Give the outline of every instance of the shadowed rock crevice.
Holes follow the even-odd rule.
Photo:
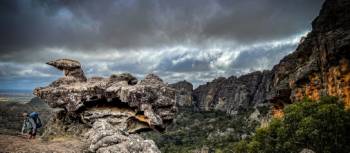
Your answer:
[[[62,59],[47,63],[65,72],[65,76],[59,79],[46,87],[42,87],[34,89],[34,94],[45,101],[53,108],[61,108],[59,112],[48,126],[53,125],[58,128],[60,122],[67,127],[58,129],[69,129],[75,127],[81,127],[78,135],[89,145],[88,150],[92,152],[159,152],[153,141],[141,138],[137,133],[147,130],[154,130],[161,131],[165,129],[166,123],[170,121],[175,117],[177,110],[175,103],[175,97],[176,91],[163,82],[159,77],[153,74],[147,75],[144,80],[139,81],[130,74],[113,75],[109,78],[95,77],[84,80],[85,76],[78,61]],[[65,124],[72,119],[75,124]]]

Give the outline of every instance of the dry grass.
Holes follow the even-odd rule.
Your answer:
[[[68,137],[62,137],[56,138],[51,141],[43,141],[39,139],[29,140],[21,136],[0,135],[0,152],[11,152],[32,153],[53,153],[51,152],[60,153],[78,153],[82,152],[83,144],[83,143],[76,139]]]

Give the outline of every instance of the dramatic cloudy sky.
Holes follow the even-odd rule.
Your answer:
[[[1,0],[0,8],[0,89],[32,89],[33,87],[46,85],[61,76],[63,73],[43,63],[59,58],[69,58],[81,61],[84,71],[89,77],[98,75],[107,76],[114,73],[130,72],[141,79],[148,73],[154,73],[159,75],[166,81],[170,83],[182,80],[187,80],[199,85],[220,76],[240,75],[257,70],[269,69],[284,56],[294,50],[300,38],[308,33],[311,29],[310,23],[317,15],[321,7],[323,0],[78,0]]]

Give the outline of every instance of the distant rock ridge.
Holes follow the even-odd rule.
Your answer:
[[[312,23],[312,30],[301,42],[295,51],[282,59],[271,71],[255,72],[239,77],[219,78],[199,87],[193,91],[193,97],[195,105],[202,110],[221,110],[233,115],[238,111],[250,108],[262,103],[266,103],[273,104],[273,113],[276,117],[282,115],[281,109],[287,104],[300,100],[305,97],[316,100],[324,95],[339,96],[344,102],[346,107],[350,109],[350,10],[350,0],[326,0],[321,10],[319,15]]]
[[[271,80],[272,71],[264,71],[262,72],[259,71],[251,73],[238,77],[233,76],[226,78],[221,77],[214,80],[204,85],[201,85],[193,91],[193,99],[196,107],[203,111],[218,110],[223,111],[229,114],[233,115],[238,113],[241,111],[245,111],[250,108],[256,104],[261,104],[266,102],[269,95]]]
[[[146,130],[155,130],[162,131],[169,122],[175,117],[177,110],[175,103],[175,97],[176,91],[163,82],[159,77],[153,74],[149,74],[143,80],[139,81],[130,74],[113,75],[109,78],[95,77],[87,79],[84,74],[78,61],[66,59],[60,59],[47,63],[64,72],[65,76],[55,81],[46,87],[39,87],[34,90],[34,94],[48,103],[50,107],[57,108],[61,108],[48,123],[48,131],[52,134],[59,133],[67,129],[72,130],[75,134],[84,138],[83,140],[89,144],[88,150],[92,152],[121,152],[125,153],[132,152],[145,152],[147,153],[160,152],[152,140],[145,140],[136,133]],[[56,128],[56,132],[51,130]],[[84,135],[78,135],[85,133]]]
[[[193,85],[189,82],[185,80],[184,81],[180,81],[176,83],[172,84],[170,84],[170,88],[171,87],[177,90],[176,98],[176,104],[181,107],[188,107],[193,106],[192,94],[193,90]]]

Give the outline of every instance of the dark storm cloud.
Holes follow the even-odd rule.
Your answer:
[[[82,1],[74,0],[70,1],[62,0],[45,1],[13,0],[11,1],[1,1],[1,56],[3,60],[19,54],[30,56],[30,52],[37,52],[45,48],[51,48],[55,47],[64,48],[74,51],[78,50],[93,51],[109,48],[116,48],[128,50],[136,48],[154,48],[181,44],[200,45],[206,45],[207,41],[219,43],[220,40],[249,43],[255,41],[281,38],[305,30],[315,15],[320,6],[322,0],[255,0],[251,1],[239,0],[230,1],[214,0],[178,0],[174,1],[154,0],[142,1],[132,0],[128,1],[114,0],[106,0],[96,1],[92,0]]]
[[[165,58],[161,61],[160,62],[158,67],[157,68],[158,71],[162,71],[179,72],[198,72],[209,71],[210,69],[210,60],[206,59],[196,59],[193,57],[188,58],[177,62],[176,61],[181,59],[185,57],[187,55],[179,55],[181,56],[169,57]]]
[[[300,37],[310,30],[310,23],[317,14],[323,0],[97,0],[5,0],[0,2],[0,84],[5,82],[9,85],[17,79],[26,80],[48,80],[63,75],[58,71],[42,63],[59,58],[70,58],[80,60],[88,76],[99,75],[107,76],[112,73],[131,72],[140,78],[147,73],[157,73],[166,81],[173,82],[186,79],[198,84],[220,76],[239,75],[255,70],[269,69],[278,62],[280,58],[294,50]]]
[[[230,67],[234,70],[247,70],[252,69],[251,71],[257,70],[261,70],[272,67],[279,62],[279,60],[289,53],[290,53],[296,48],[297,44],[287,44],[282,46],[278,46],[274,48],[252,48],[246,51],[240,53],[238,57],[233,61]]]

